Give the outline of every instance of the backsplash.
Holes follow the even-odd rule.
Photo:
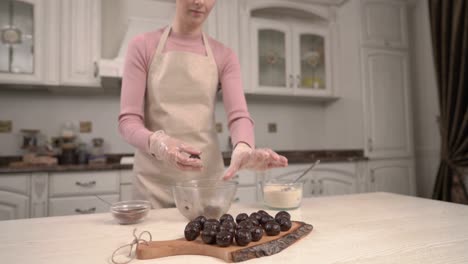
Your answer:
[[[78,129],[80,121],[89,121],[93,124],[91,133],[79,133],[79,138],[90,146],[92,138],[100,137],[104,139],[104,152],[109,153],[128,153],[133,152],[134,148],[125,142],[120,136],[117,129],[119,108],[119,98],[118,94],[108,95],[65,95],[48,92],[20,91],[0,91],[0,120],[12,120],[12,133],[0,133],[0,156],[13,156],[22,154],[20,147],[22,143],[21,129],[38,129],[43,137],[51,138],[60,135],[62,126],[67,122],[71,122]],[[324,149],[324,108],[320,105],[313,104],[309,102],[281,102],[281,99],[268,100],[262,99],[248,99],[249,110],[255,122],[255,129],[256,143],[258,147],[270,147],[277,150],[297,150]],[[219,135],[222,151],[229,150],[228,140],[229,136],[224,109],[221,100],[217,104],[215,114],[217,121],[222,123],[222,131]],[[277,133],[268,133],[268,123],[276,124]]]

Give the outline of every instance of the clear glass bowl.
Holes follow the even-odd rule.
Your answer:
[[[203,179],[199,180],[194,180],[178,183],[174,186],[172,186],[172,191],[176,206],[181,214],[185,216],[188,220],[192,220],[201,215],[202,215],[208,218],[218,218],[228,212],[237,190],[237,182],[230,181],[214,180]]]
[[[140,200],[130,200],[128,201],[124,201],[113,203],[110,210],[112,214],[119,224],[133,224],[142,221],[147,215],[151,207],[150,201]]]
[[[268,208],[275,209],[283,210],[294,209],[300,207],[302,201],[303,193],[303,182],[298,182],[294,183],[290,181],[280,180],[276,180],[263,183],[263,199],[264,203]]]

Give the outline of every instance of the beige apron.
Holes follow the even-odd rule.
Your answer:
[[[167,27],[160,40],[148,72],[147,87],[145,98],[145,125],[151,131],[163,130],[169,135],[195,147],[202,152],[201,157],[204,168],[201,172],[185,172],[169,165],[140,150],[136,150],[134,168],[136,176],[134,180],[134,199],[148,199],[154,208],[168,207],[175,206],[170,188],[175,182],[203,178],[221,178],[224,170],[223,160],[221,154],[215,127],[214,111],[218,81],[218,69],[210,46],[205,35],[202,34],[207,56],[186,52],[173,51],[162,54],[172,27]]]

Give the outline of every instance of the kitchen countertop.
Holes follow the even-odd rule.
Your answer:
[[[0,174],[15,173],[53,172],[93,171],[108,170],[117,170],[126,169],[130,170],[133,166],[130,164],[120,164],[120,158],[124,156],[134,156],[131,154],[112,154],[108,156],[108,164],[78,165],[56,165],[46,166],[38,165],[34,166],[12,167],[8,166],[9,162],[16,161],[20,161],[22,157],[0,157]],[[322,163],[335,162],[349,162],[367,160],[364,154],[363,150],[301,150],[299,151],[278,151],[278,153],[287,157],[290,164],[306,163],[310,163],[318,159],[320,159]],[[222,154],[226,165],[230,165],[230,160],[231,152],[223,152]]]
[[[293,220],[303,221],[313,225],[314,229],[309,235],[278,254],[249,261],[245,263],[338,263],[345,264],[358,263],[363,264],[374,263],[468,263],[468,206],[400,195],[385,193],[369,193],[363,194],[309,198],[305,199],[300,209],[290,211]],[[116,248],[132,241],[132,232],[135,227],[140,232],[144,230],[151,232],[154,240],[169,240],[182,237],[186,221],[175,208],[169,209],[152,210],[146,220],[140,224],[123,226],[115,223],[109,213],[90,215],[29,219],[0,222],[0,254],[2,263],[80,263],[110,263],[110,256]],[[154,260],[135,260],[131,263],[224,263],[220,260],[203,256],[175,256]],[[235,204],[228,213],[235,215],[241,212],[252,212],[262,208],[257,205],[243,205]],[[276,211],[269,211],[272,215]]]

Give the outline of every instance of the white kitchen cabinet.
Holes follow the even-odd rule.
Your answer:
[[[323,101],[336,99],[333,87],[337,83],[334,64],[333,50],[335,46],[333,42],[337,35],[335,8],[331,1],[329,5],[309,4],[283,0],[270,1],[260,0],[248,1],[240,0],[238,7],[240,11],[239,24],[240,61],[243,72],[246,93],[307,97]]]
[[[118,171],[105,171],[103,172],[78,172],[56,173],[51,173],[49,177],[49,196],[53,197],[68,196],[74,196],[100,194],[111,194],[118,193],[120,189],[120,179]]]
[[[362,0],[361,4],[362,14],[362,27],[361,34],[363,44],[374,47],[389,48],[408,48],[408,40],[407,7],[406,1],[384,0]]]
[[[36,173],[32,173],[31,178],[31,209],[30,216],[31,218],[36,217],[46,217],[48,214],[48,173],[44,172],[38,172]]]
[[[317,195],[321,196],[334,195],[340,195],[357,193],[359,192],[358,175],[356,163],[331,163],[329,164],[318,165],[314,170],[310,172],[312,176],[310,180],[310,193],[305,192],[305,196],[311,195],[313,196]]]
[[[99,199],[96,195],[110,203],[119,201],[120,195],[120,175],[119,171],[105,171],[101,172],[81,172],[49,173],[49,183],[48,215],[53,216],[75,214],[87,214],[101,212],[105,212],[109,210],[109,206],[104,202]]]
[[[101,0],[85,0],[81,1],[67,0],[14,0],[15,4],[22,13],[20,23],[12,23],[15,30],[5,30],[11,27],[9,22],[0,18],[0,27],[2,27],[2,36],[9,36],[14,41],[16,32],[20,32],[19,37],[21,43],[13,45],[0,44],[0,83],[43,85],[88,86],[100,86],[100,81],[97,62],[100,58],[101,42]],[[2,1],[0,8],[1,12],[8,9],[9,1]],[[0,17],[6,18],[8,13],[2,13]],[[32,17],[28,21],[27,17]]]
[[[372,192],[389,192],[407,195],[415,195],[416,191],[415,185],[414,164],[414,160],[376,160],[368,162],[368,190]]]
[[[251,23],[251,39],[252,79],[251,86],[254,93],[267,94],[272,94],[326,97],[332,95],[330,43],[330,39],[328,29],[314,25],[309,25],[298,23],[287,23],[279,21],[257,18],[252,18]]]
[[[58,6],[58,0],[17,0],[13,1],[0,1],[0,83],[19,84],[56,84],[58,81],[58,62],[59,56],[58,49],[59,39]]]
[[[49,199],[49,216],[57,216],[72,215],[89,214],[98,213],[109,212],[110,206],[94,196],[80,196],[76,197],[65,197],[53,198]],[[119,195],[100,195],[99,197],[110,203],[114,203],[119,201]]]
[[[61,50],[61,84],[73,86],[100,86],[100,79],[98,70],[98,62],[100,58],[101,42],[101,0],[61,0],[61,37],[62,41]]]
[[[362,53],[364,97],[365,131],[366,140],[365,145],[366,155],[372,158],[397,157],[407,157],[412,155],[413,151],[409,84],[408,52],[400,51],[364,48]]]
[[[0,220],[10,220],[24,218],[28,218],[30,214],[30,196],[29,198],[30,190],[30,174],[13,174],[11,175],[0,175]]]

